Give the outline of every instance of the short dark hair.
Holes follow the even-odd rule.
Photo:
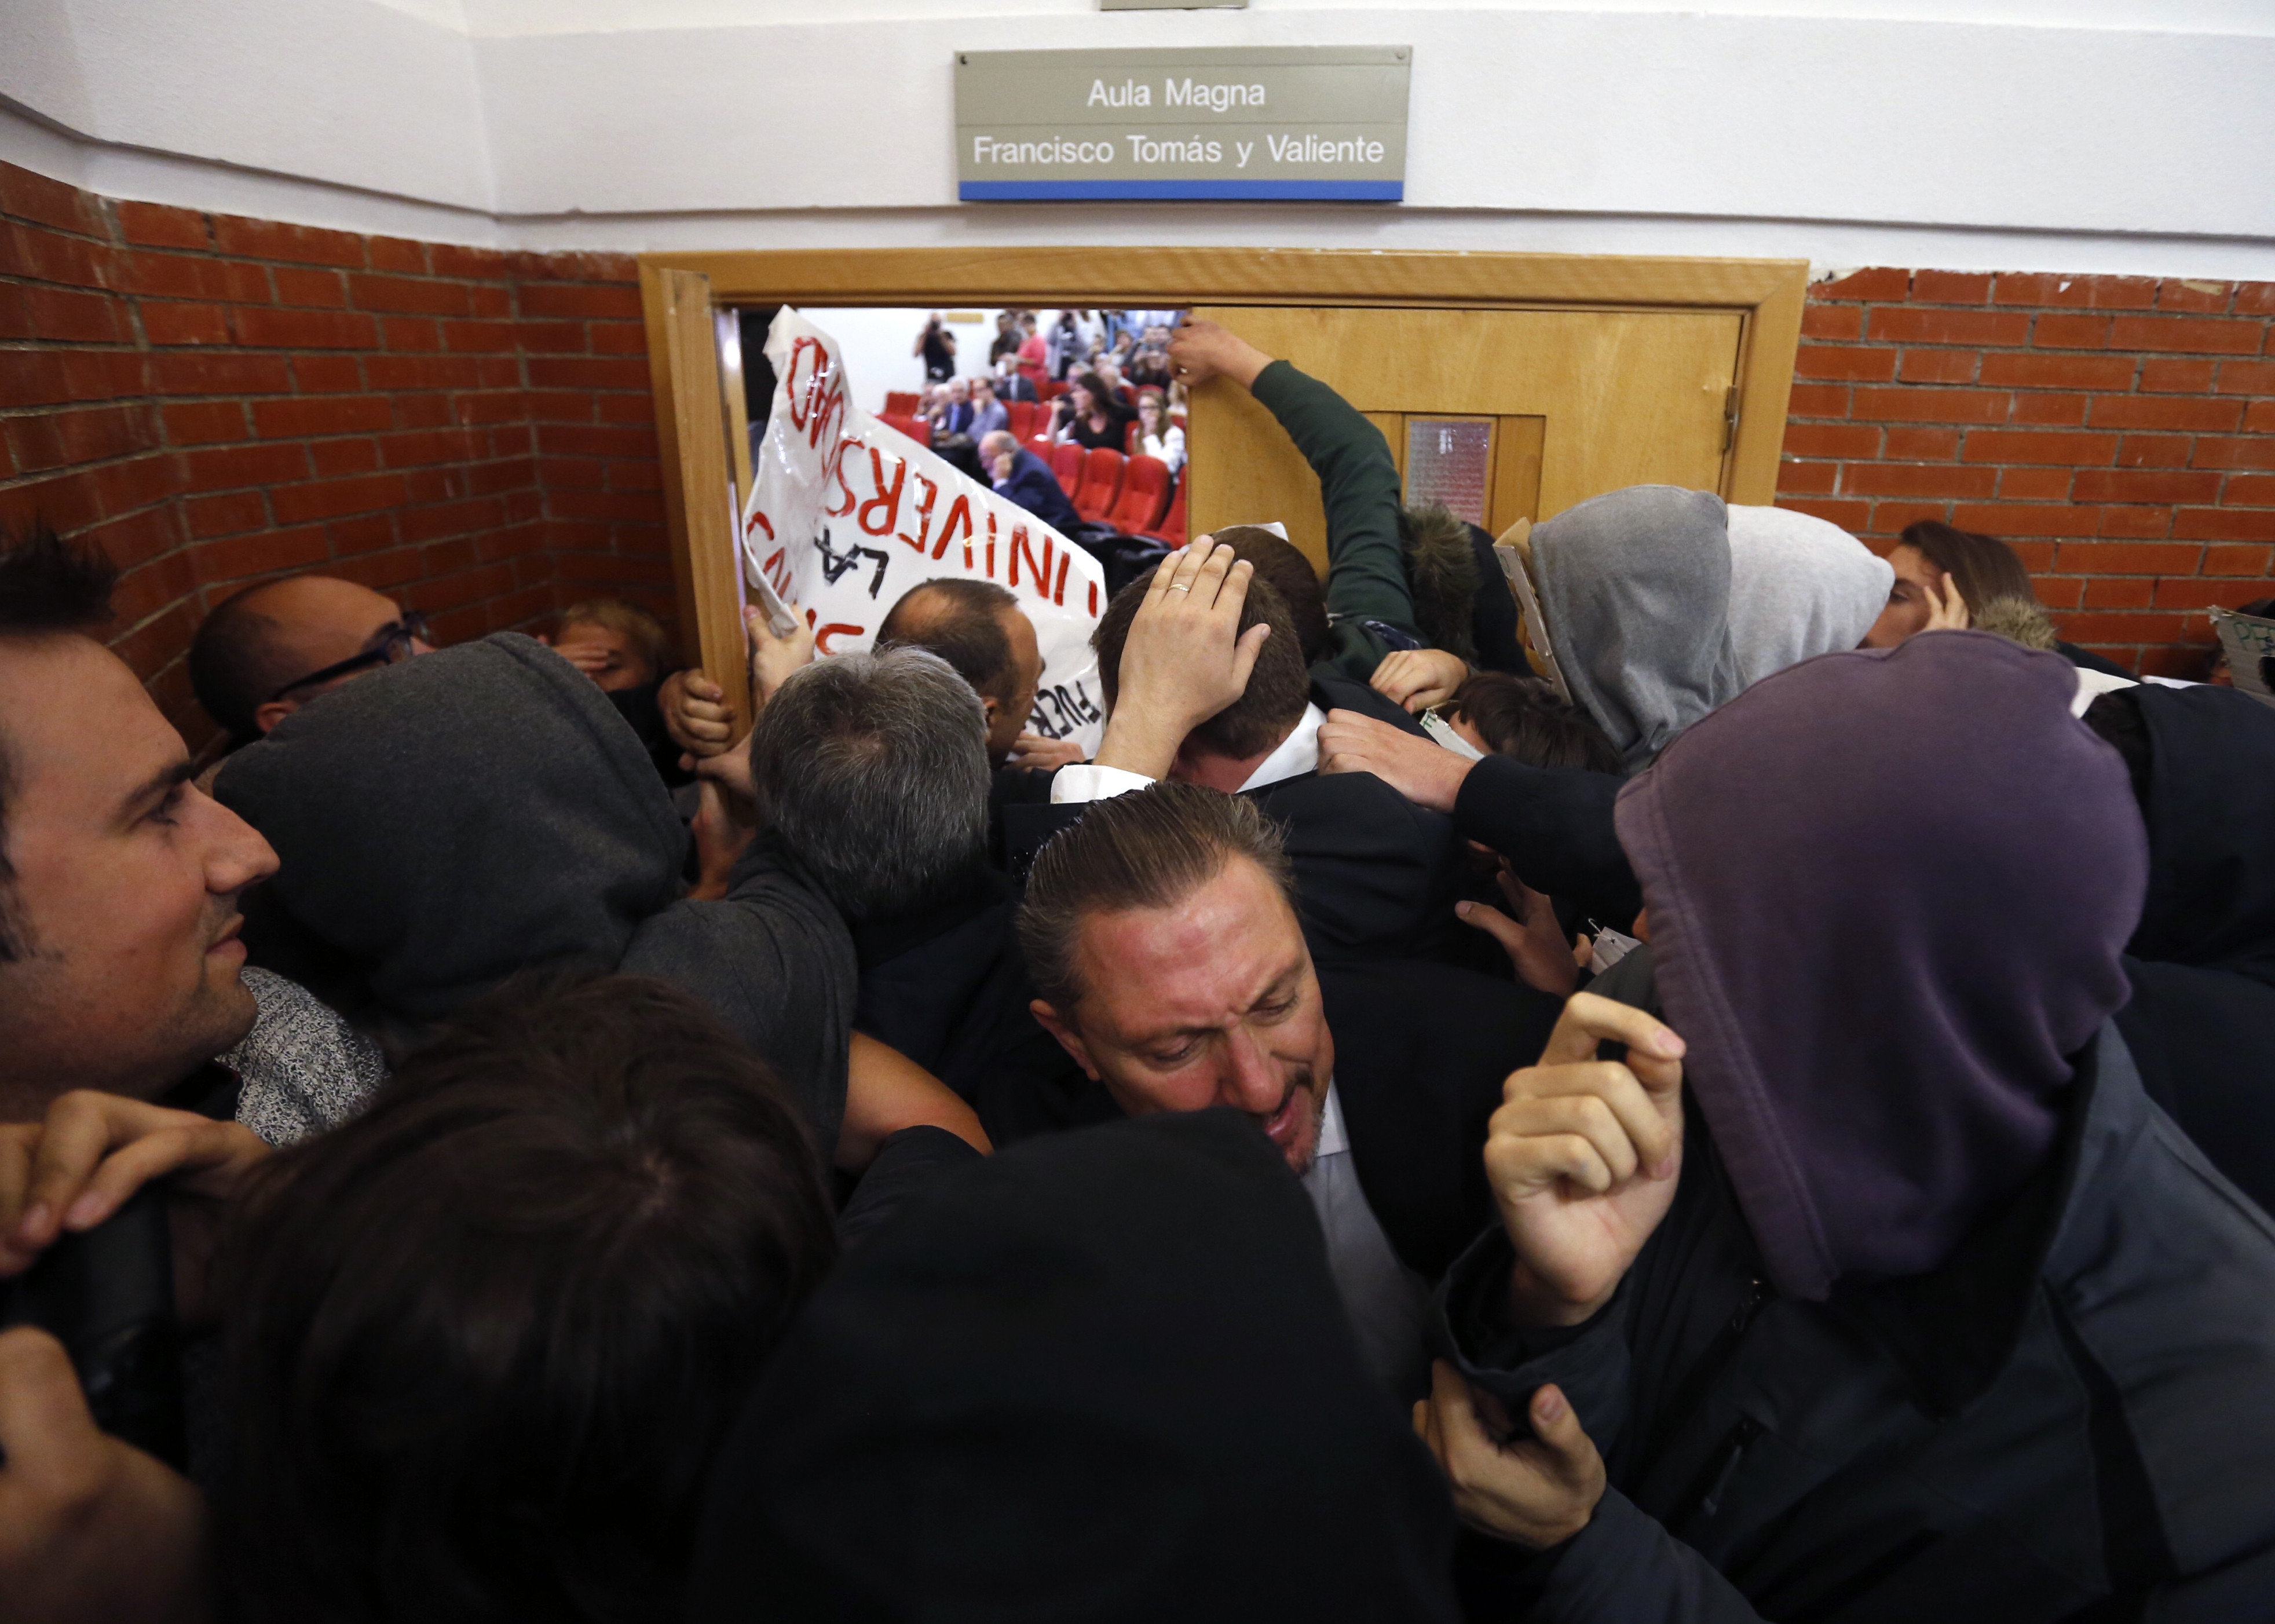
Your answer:
[[[65,540],[43,521],[35,521],[20,536],[0,533],[0,642],[92,632],[110,619],[117,569],[102,548]],[[17,960],[29,951],[27,929],[16,900],[15,872],[8,857],[8,812],[16,790],[17,770],[4,729],[0,727],[0,964]]]
[[[1007,610],[1017,612],[1017,596],[994,582],[950,578],[924,582],[911,588],[896,602],[879,629],[875,646],[879,653],[897,646],[921,649],[944,659],[978,693],[1001,700],[1011,699],[1013,651],[1001,618]]]
[[[1086,804],[1080,820],[1047,842],[1035,859],[1017,920],[1017,933],[1037,994],[1063,1013],[1078,1003],[1084,990],[1073,966],[1082,920],[1092,914],[1168,908],[1217,876],[1235,857],[1256,863],[1295,907],[1294,880],[1279,829],[1251,800],[1197,785],[1164,782]]]
[[[1547,682],[1491,671],[1475,674],[1459,686],[1446,706],[1472,725],[1492,751],[1538,767],[1584,770],[1617,774],[1624,772],[1621,754],[1604,730],[1582,710],[1560,699]]]
[[[2018,555],[2003,540],[1930,518],[1913,522],[1901,533],[1900,544],[1917,548],[1938,570],[1949,576],[1971,608],[1979,609],[1999,600],[2017,599],[2036,604],[2037,596],[2028,571]]]
[[[257,708],[299,672],[293,657],[278,638],[282,623],[256,607],[258,595],[276,581],[257,583],[231,595],[208,616],[193,634],[186,661],[193,691],[208,716],[228,734],[233,744],[245,744],[260,737]]]
[[[937,655],[905,646],[879,653],[847,653],[808,665],[786,681],[760,713],[750,742],[752,772],[762,818],[844,915],[852,920],[903,911],[939,895],[985,861],[991,781],[984,709],[972,688]]]
[[[1238,629],[1243,634],[1258,623],[1269,623],[1273,630],[1256,661],[1243,697],[1192,730],[1191,736],[1211,750],[1241,759],[1276,745],[1302,716],[1310,692],[1309,672],[1284,599],[1260,572],[1251,579]],[[1131,622],[1153,579],[1149,574],[1130,583],[1110,601],[1092,637],[1098,653],[1100,682],[1109,711],[1118,698],[1118,668]]]
[[[512,984],[466,1008],[400,1069],[361,1116],[266,1164],[231,1217],[220,1258],[234,1439],[219,1517],[225,1563],[243,1616],[280,1620],[673,1619],[709,1457],[761,1365],[836,1250],[820,1162],[794,1103],[758,1057],[687,995],[656,981],[613,978]]]
[[[1269,582],[1287,606],[1306,666],[1319,659],[1326,647],[1331,624],[1325,609],[1322,583],[1310,560],[1290,542],[1263,525],[1231,525],[1213,533],[1213,540],[1234,547],[1236,557],[1250,562],[1258,578]]]

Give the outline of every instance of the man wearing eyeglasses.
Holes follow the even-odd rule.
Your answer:
[[[230,733],[232,747],[260,738],[293,711],[342,682],[433,649],[426,618],[367,587],[336,578],[305,574],[257,585],[225,601],[199,629],[189,653],[189,670],[199,701],[212,719]]]

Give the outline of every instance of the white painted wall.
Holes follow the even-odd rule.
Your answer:
[[[1091,0],[0,0],[0,94],[31,115],[0,117],[0,155],[112,193],[344,227],[537,247],[841,246],[1059,242],[1779,254],[1818,261],[2275,278],[2275,0],[1694,0],[1682,11],[1637,0],[1554,6],[1506,0],[1405,8],[1360,0],[1253,0],[1249,11],[1097,14]],[[1284,43],[1410,43],[1415,49],[1407,199],[1404,206],[956,205],[954,200],[951,57],[956,49]]]

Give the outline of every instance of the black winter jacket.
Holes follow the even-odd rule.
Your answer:
[[[1502,1395],[1515,1414],[1543,1382],[1559,1382],[1606,1459],[1611,1486],[1583,1532],[1518,1571],[1535,1620],[2242,1620],[2275,1617],[2275,1224],[2234,1189],[2146,1096],[2122,1041],[2109,1027],[2086,1053],[2061,1149],[2007,1209],[1931,1275],[1873,1285],[1841,1284],[1824,1304],[1776,1296],[1762,1283],[1752,1240],[1694,1110],[1675,1203],[1605,1311],[1571,1331],[1515,1332],[1499,1323],[1510,1251],[1496,1227],[1457,1261],[1440,1292],[1441,1325],[1470,1381]]]

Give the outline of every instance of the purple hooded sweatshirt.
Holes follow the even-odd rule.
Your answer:
[[[2077,679],[2067,661],[1981,632],[1935,632],[1889,650],[1825,654],[1767,678],[1689,729],[1619,795],[1616,828],[1643,886],[1666,1018],[1689,1045],[1685,1072],[1774,1284],[1788,1294],[1821,1300],[1839,1278],[1886,1279],[1927,1272],[2016,1190],[2054,1144],[2076,1055],[2130,994],[2119,956],[2141,915],[2147,875],[2146,838],[2122,760],[2068,713]]]

